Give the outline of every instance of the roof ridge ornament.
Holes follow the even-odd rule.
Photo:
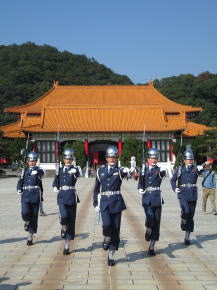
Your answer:
[[[154,87],[154,82],[153,81],[149,81],[148,84],[150,87]]]
[[[54,87],[58,86],[59,82],[58,84],[58,81],[54,81],[53,87],[54,85]]]

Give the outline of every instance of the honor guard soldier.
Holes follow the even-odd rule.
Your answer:
[[[196,184],[197,182],[199,172],[202,171],[206,164],[209,164],[209,161],[207,161],[201,165],[197,166],[193,166],[194,160],[194,156],[192,150],[186,150],[184,153],[184,166],[181,166],[175,171],[171,180],[172,189],[176,192],[178,197],[181,209],[181,229],[186,232],[184,242],[185,245],[190,245],[190,233],[194,231],[194,217],[196,205],[198,197],[198,192]]]
[[[118,159],[118,150],[116,146],[109,146],[106,151],[106,156],[107,164],[98,169],[96,179],[93,195],[93,204],[96,210],[101,212],[102,222],[102,226],[104,238],[103,247],[104,250],[108,250],[108,266],[115,266],[114,255],[115,251],[119,249],[120,235],[120,231],[121,219],[122,211],[126,209],[126,206],[120,191],[121,186],[123,178],[127,177],[129,173],[129,168],[125,167],[118,167],[117,161]]]
[[[148,149],[148,158],[146,164],[142,169],[139,175],[139,179],[138,188],[140,194],[142,194],[142,203],[146,217],[146,223],[145,221],[146,230],[145,237],[146,241],[150,241],[148,252],[148,256],[154,256],[155,252],[154,248],[155,242],[159,240],[160,230],[160,226],[162,206],[163,200],[162,201],[160,186],[163,178],[166,174],[166,171],[157,166],[159,154],[158,150],[154,148]]]
[[[57,195],[57,202],[59,207],[60,215],[60,224],[62,225],[61,232],[61,238],[65,239],[63,255],[68,255],[70,252],[70,244],[71,240],[74,240],[75,234],[75,227],[76,215],[77,203],[79,200],[76,193],[75,186],[77,179],[80,175],[78,167],[72,164],[74,156],[74,149],[65,149],[63,155],[64,153],[64,166],[59,169],[59,173],[55,177],[53,183],[53,188]]]
[[[20,196],[21,194],[21,213],[22,217],[25,222],[24,227],[25,231],[29,232],[27,242],[28,247],[33,244],[33,234],[37,232],[38,222],[38,218],[39,206],[41,198],[40,193],[41,195],[40,187],[42,178],[45,174],[44,170],[36,165],[37,159],[38,161],[38,156],[36,152],[30,152],[28,155],[28,168],[23,172],[23,176],[19,180],[17,184],[17,191]]]

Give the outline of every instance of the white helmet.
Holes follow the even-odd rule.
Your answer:
[[[37,161],[38,159],[38,154],[35,152],[31,152],[29,153],[28,154],[28,161]]]
[[[148,151],[148,158],[154,158],[158,159],[159,157],[159,153],[157,149],[155,148],[150,148]]]
[[[116,146],[109,146],[106,151],[106,157],[118,157],[118,150]]]
[[[184,153],[184,160],[193,160],[194,158],[193,152],[190,150],[186,150]]]
[[[74,150],[70,148],[66,148],[68,149],[65,149],[63,155],[64,155],[64,159],[73,159],[74,157]]]

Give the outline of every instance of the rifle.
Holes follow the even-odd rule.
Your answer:
[[[57,189],[59,189],[59,179],[60,163],[60,159],[59,154],[60,156],[60,151],[59,149],[60,143],[59,128],[56,136],[56,147],[55,145],[56,149],[55,147],[56,161],[56,177],[57,185]]]
[[[28,134],[28,138],[27,136],[26,144],[25,148],[21,150],[21,155],[23,155],[22,165],[22,169],[20,177],[21,185],[21,189],[23,186],[25,172],[27,168],[28,151],[29,143],[29,132]]]
[[[182,133],[181,131],[181,136],[179,150],[179,157],[180,157],[178,169],[177,180],[177,186],[180,190],[181,181],[182,169],[182,164],[183,166],[182,162],[182,158],[183,160],[182,155]]]
[[[145,154],[146,150],[145,149],[146,135],[145,124],[144,126],[143,137],[143,141],[142,156],[142,176],[146,175],[145,174],[146,166],[146,160],[145,156],[146,158]],[[145,181],[145,178],[142,178],[142,182],[143,183],[142,185],[144,189],[145,187],[145,183],[144,185]]]

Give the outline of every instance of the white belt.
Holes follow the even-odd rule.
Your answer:
[[[151,191],[160,190],[160,187],[148,187],[144,190],[147,191]]]
[[[61,189],[59,190],[64,190],[65,191],[71,189],[75,189],[75,186],[63,186],[59,188]]]
[[[188,184],[190,183],[186,184],[181,184],[180,187],[188,187],[188,188],[192,187],[196,187],[198,185],[194,184]]]
[[[120,194],[120,191],[105,191],[107,192],[102,192],[99,194],[109,196],[117,194]]]
[[[39,186],[24,186],[23,189],[27,189],[27,190],[39,188]]]

